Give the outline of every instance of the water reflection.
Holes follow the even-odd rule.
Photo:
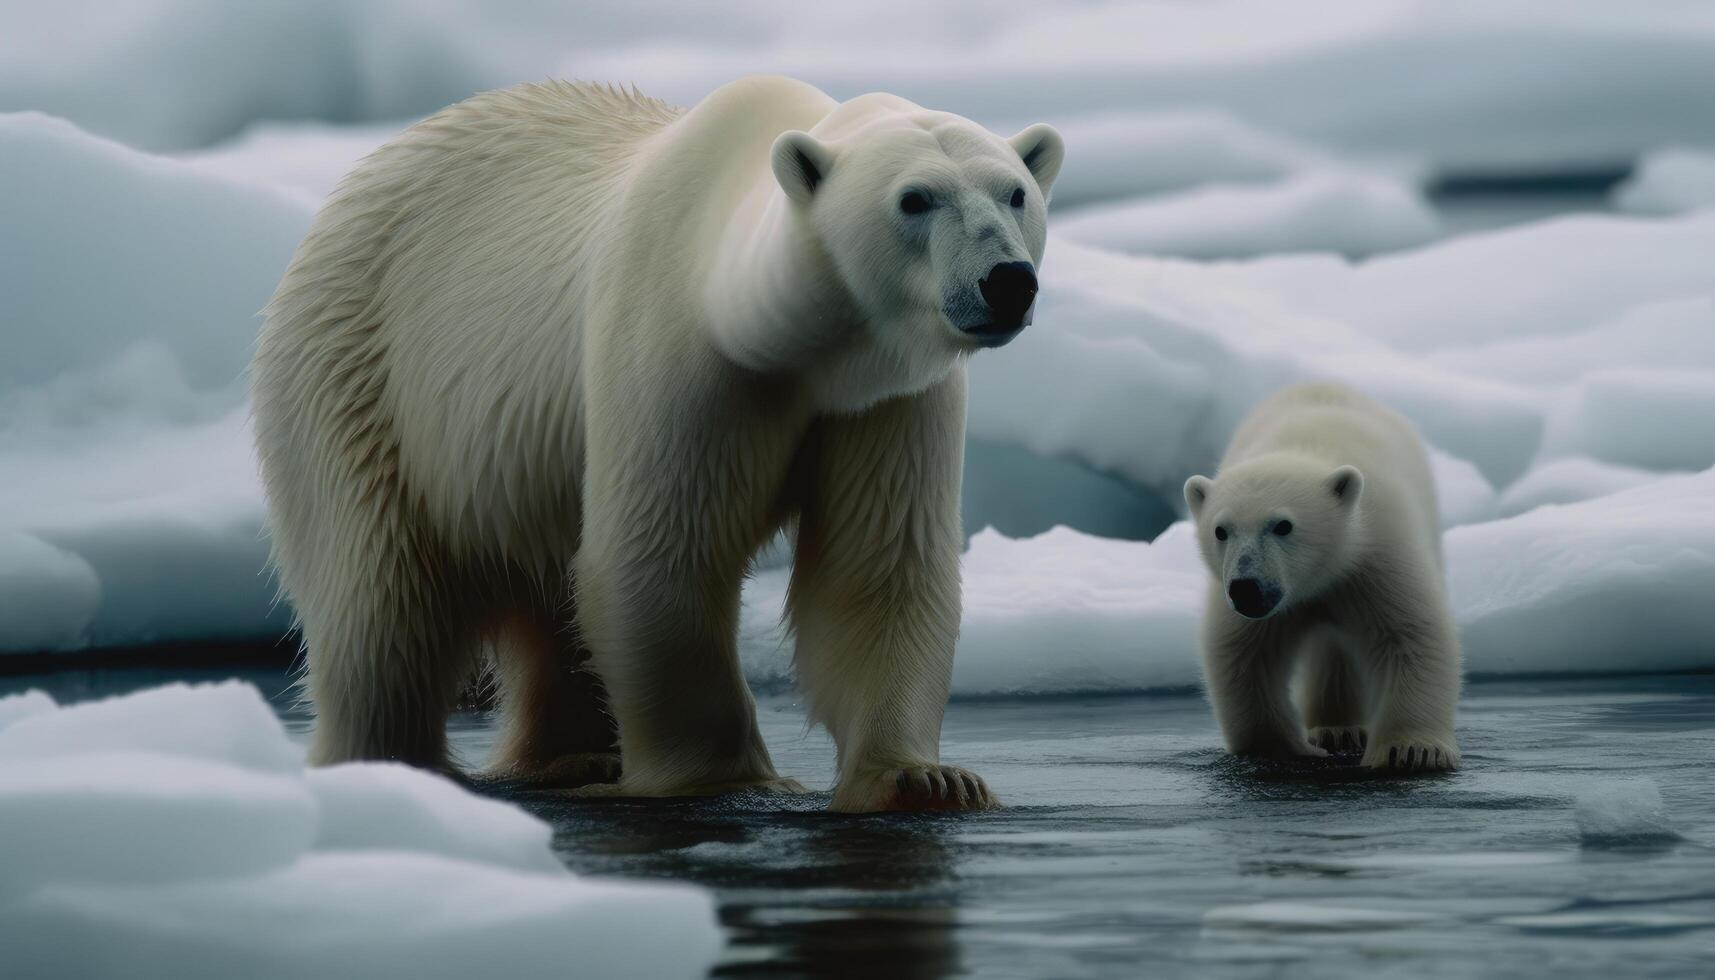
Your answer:
[[[721,919],[731,933],[731,946],[717,973],[728,976],[818,975],[929,978],[956,974],[963,970],[958,941],[957,834],[961,824],[957,816],[889,815],[854,817],[826,813],[828,794],[796,796],[740,794],[709,800],[581,800],[551,793],[518,793],[515,799],[556,826],[556,848],[571,868],[582,873],[690,881],[719,891],[722,901]]]

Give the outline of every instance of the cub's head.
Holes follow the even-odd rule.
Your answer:
[[[1201,553],[1235,612],[1250,619],[1263,619],[1318,596],[1344,571],[1364,480],[1360,472],[1350,465],[1332,469],[1304,460],[1263,457],[1226,469],[1215,479],[1193,475],[1184,486],[1184,496],[1197,526]]]
[[[784,132],[773,145],[771,163],[777,181],[810,230],[830,269],[852,301],[870,370],[885,387],[921,388],[946,373],[960,354],[1007,343],[1031,322],[1045,237],[1047,197],[1063,160],[1063,142],[1051,127],[1037,124],[1006,140],[959,116],[925,110],[893,96],[869,95],[842,104],[811,132]]]

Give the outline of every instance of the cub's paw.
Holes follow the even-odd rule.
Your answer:
[[[1450,738],[1400,736],[1391,738],[1378,738],[1371,741],[1361,761],[1362,765],[1373,769],[1396,772],[1426,772],[1455,770],[1462,760],[1456,743]]]
[[[531,764],[516,763],[492,769],[489,774],[496,778],[520,781],[533,788],[552,789],[569,789],[595,784],[615,784],[621,777],[620,755],[616,752],[567,753],[545,763]]]
[[[1364,726],[1320,726],[1309,729],[1308,737],[1311,744],[1328,752],[1358,752],[1364,750],[1369,734]]]
[[[904,768],[862,771],[842,780],[835,792],[831,809],[841,813],[942,810],[957,811],[996,809],[999,805],[981,777],[962,768],[942,765],[925,765]]]

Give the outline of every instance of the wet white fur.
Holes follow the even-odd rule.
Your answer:
[[[311,755],[320,764],[376,756],[446,766],[445,718],[488,647],[493,649],[505,718],[494,765],[505,772],[586,781],[609,772],[614,720],[627,794],[667,795],[776,781],[735,652],[740,585],[755,550],[779,528],[799,522],[790,608],[801,686],[840,749],[836,809],[892,806],[907,785],[988,800],[938,766],[938,739],[959,615],[960,489],[968,340],[943,317],[944,301],[996,261],[1042,258],[1046,196],[1062,154],[1057,135],[1035,126],[1008,143],[965,120],[878,94],[839,104],[809,86],[782,78],[744,78],[687,110],[605,87],[547,82],[482,95],[428,118],[364,161],[323,209],[270,304],[254,368],[256,428],[279,574],[301,621],[318,721]],[[932,183],[948,204],[927,221],[903,222],[897,189]],[[1002,197],[1018,184],[1030,189],[1027,207],[1012,210]]]
[[[1291,387],[1260,404],[1238,429],[1214,479],[1193,477],[1184,488],[1212,580],[1203,625],[1203,655],[1209,695],[1228,748],[1236,754],[1325,755],[1325,749],[1366,745],[1363,764],[1380,768],[1456,768],[1460,757],[1454,730],[1461,656],[1444,586],[1435,491],[1426,453],[1409,422],[1368,398],[1336,384]],[[1246,575],[1277,585],[1285,594],[1269,618],[1249,620],[1232,609],[1226,590],[1242,564]],[[1293,523],[1289,534],[1278,537],[1271,529],[1283,517]],[[1296,707],[1288,691],[1297,667]],[[1217,541],[1216,527],[1227,528],[1228,540]]]

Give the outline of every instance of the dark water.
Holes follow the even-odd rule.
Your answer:
[[[1374,977],[1711,976],[1715,953],[1715,675],[1473,683],[1461,707],[1466,768],[1454,775],[1382,780],[1336,763],[1294,770],[1258,768],[1223,757],[1205,706],[1193,695],[957,703],[947,713],[943,758],[981,771],[1009,808],[980,815],[845,817],[823,813],[827,795],[648,802],[581,801],[539,792],[509,795],[556,826],[559,853],[580,874],[692,881],[716,890],[731,941],[717,976],[988,977]],[[806,733],[798,705],[782,697],[762,702],[763,727],[781,772],[823,786],[831,775],[832,747],[819,733]],[[169,679],[132,672],[3,679],[0,691],[34,685],[71,700]],[[455,741],[466,758],[481,760],[492,737],[487,716],[475,712],[456,719]],[[251,676],[270,694],[285,687],[278,673]],[[308,719],[281,707],[295,733],[307,731]]]

